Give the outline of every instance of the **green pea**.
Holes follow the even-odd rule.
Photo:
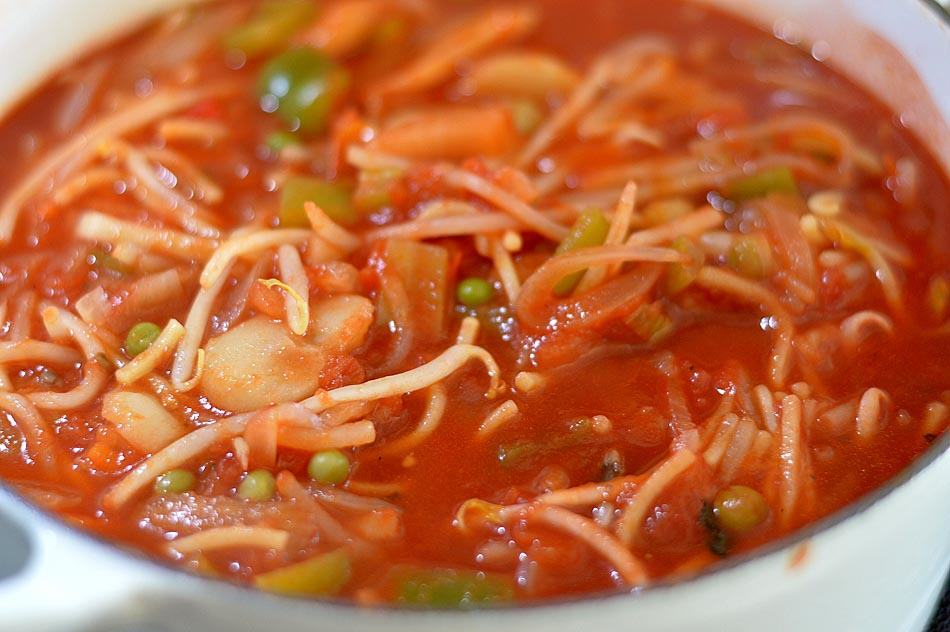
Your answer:
[[[155,492],[159,494],[178,493],[182,493],[192,490],[196,482],[196,477],[192,472],[182,469],[173,469],[157,477],[154,486]]]
[[[150,347],[159,336],[161,332],[161,328],[156,324],[149,322],[140,322],[133,326],[128,332],[125,341],[125,348],[126,354],[130,357],[134,357],[140,354]]]
[[[263,69],[258,88],[262,105],[267,110],[275,113],[294,129],[311,134],[319,133],[325,130],[330,113],[349,87],[349,74],[327,56],[313,48],[302,47],[289,50],[274,58]]]
[[[714,514],[719,525],[724,529],[730,532],[740,534],[750,531],[765,521],[769,513],[769,507],[762,495],[752,488],[740,485],[734,485],[720,491],[715,497],[713,507]]]
[[[238,488],[238,495],[242,498],[248,500],[262,501],[269,500],[274,494],[276,486],[276,480],[272,473],[266,470],[258,469],[248,473],[241,482]]]
[[[308,464],[308,472],[311,478],[318,482],[328,484],[337,484],[343,482],[350,474],[350,463],[348,457],[339,450],[326,450],[314,454]]]
[[[476,307],[484,304],[491,300],[493,293],[492,285],[484,279],[476,277],[471,277],[465,279],[458,284],[456,294],[458,301],[469,307]]]

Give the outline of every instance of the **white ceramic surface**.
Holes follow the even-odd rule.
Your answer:
[[[950,562],[950,439],[945,436],[927,457],[928,465],[890,492],[810,531],[806,537],[785,547],[777,547],[747,562],[670,587],[654,587],[634,596],[622,595],[542,606],[467,613],[416,613],[394,610],[362,610],[343,605],[278,598],[180,573],[78,534],[0,490],[0,510],[20,524],[32,543],[30,561],[21,573],[0,583],[0,630],[167,630],[171,631],[340,630],[351,632],[475,632],[604,630],[649,632],[730,631],[920,632],[929,616]],[[702,0],[734,8],[771,26],[781,16],[780,31],[831,43],[831,61],[883,97],[926,141],[950,172],[950,27],[920,0]],[[7,109],[42,77],[88,45],[177,0],[0,0],[0,59],[9,60],[0,69],[0,111]],[[0,528],[0,552],[14,540]],[[907,67],[917,70],[920,80],[907,80]],[[894,50],[878,46],[878,36],[893,44]]]

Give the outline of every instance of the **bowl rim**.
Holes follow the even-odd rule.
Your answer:
[[[665,579],[632,589],[619,587],[592,592],[521,602],[497,604],[470,610],[443,607],[417,608],[391,603],[365,605],[341,598],[318,598],[270,593],[231,579],[210,577],[182,567],[169,560],[147,553],[143,550],[65,521],[58,514],[31,501],[9,481],[0,477],[0,512],[7,503],[13,503],[39,519],[51,528],[65,531],[70,535],[133,562],[144,562],[143,566],[212,588],[230,592],[244,599],[252,599],[261,604],[277,604],[308,609],[331,609],[343,613],[364,613],[403,617],[445,614],[486,617],[525,612],[552,611],[579,605],[594,605],[625,600],[635,604],[637,596],[669,593],[679,587],[697,584],[784,551],[789,551],[842,524],[858,517],[889,497],[946,456],[950,459],[950,430],[945,430],[926,450],[884,483],[856,500],[819,519],[768,543],[712,564],[692,575],[676,579]],[[950,29],[950,6],[945,6],[938,0],[917,0],[929,12]],[[0,590],[4,582],[12,581],[28,567],[29,563],[16,573],[0,580]],[[14,515],[13,522],[23,529],[25,519]],[[36,537],[29,535],[34,546]]]

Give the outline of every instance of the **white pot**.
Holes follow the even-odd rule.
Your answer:
[[[625,594],[468,613],[361,609],[344,604],[282,598],[186,574],[75,531],[0,488],[0,508],[13,522],[0,519],[0,579],[0,620],[0,630],[203,630],[229,632],[270,629],[411,632],[628,630],[637,632],[748,631],[920,632],[932,610],[950,563],[950,435],[946,435],[903,474],[875,494],[786,540],[687,582],[651,587],[634,596]],[[702,0],[724,6],[812,42],[831,42],[831,62],[881,97],[928,143],[946,171],[950,170],[950,20],[927,0]],[[54,69],[82,50],[177,0],[0,0],[0,107],[4,111]]]

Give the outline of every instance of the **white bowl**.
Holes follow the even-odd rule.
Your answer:
[[[950,435],[944,435],[929,451],[893,481],[865,499],[791,537],[685,582],[651,587],[635,595],[619,594],[476,612],[413,612],[391,608],[361,609],[346,604],[283,598],[190,575],[74,530],[29,505],[13,493],[0,488],[0,508],[13,522],[0,524],[0,586],[0,630],[201,630],[235,632],[246,630],[286,629],[409,632],[624,630],[678,632],[693,630],[742,632],[749,631],[920,632],[931,613],[950,564]],[[945,171],[950,172],[950,21],[933,2],[919,0],[701,0],[720,5],[805,42],[830,42],[830,62],[877,94],[929,145]],[[0,0],[0,59],[8,60],[0,74],[0,111],[9,108],[51,72],[85,48],[163,8],[183,3],[177,0],[33,0],[29,3]]]

